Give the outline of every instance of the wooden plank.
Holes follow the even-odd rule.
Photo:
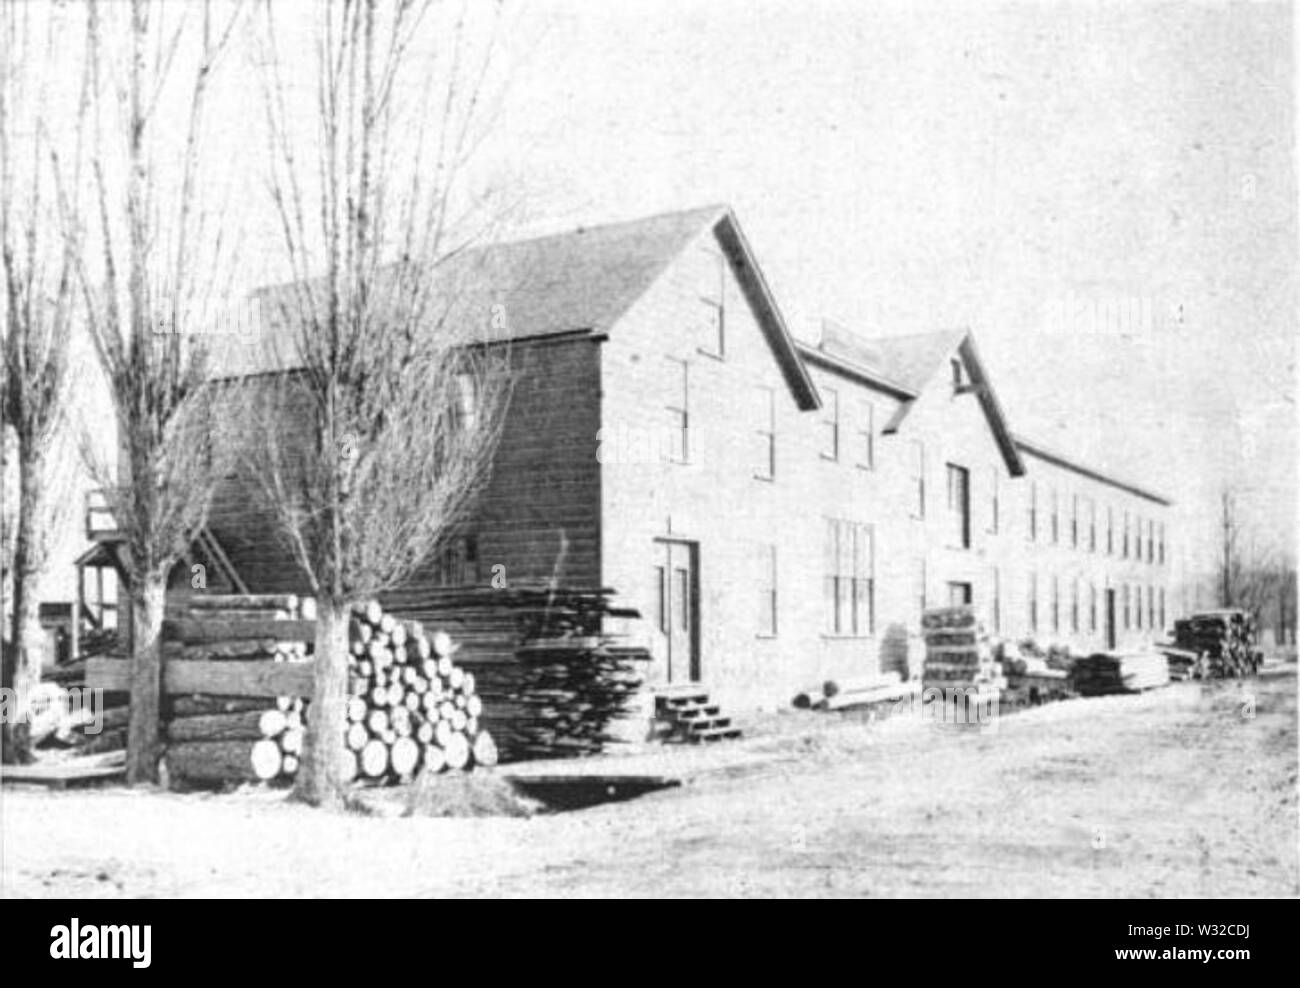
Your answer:
[[[315,662],[277,662],[265,660],[195,661],[169,661],[164,668],[163,690],[170,694],[210,694],[252,697],[271,697],[283,695],[311,697]]]
[[[292,594],[216,595],[194,594],[185,599],[186,606],[192,609],[217,611],[229,609],[253,610],[294,611],[299,607],[299,598]]]
[[[273,697],[283,695],[310,697],[312,688],[314,663],[310,660],[299,662],[276,662],[269,660],[231,660],[209,661],[171,659],[164,663],[163,691],[168,694],[210,694],[245,697]],[[86,687],[110,690],[129,689],[130,661],[119,659],[93,658],[86,661]]]
[[[315,622],[307,621],[261,619],[257,620],[222,620],[218,618],[177,618],[164,621],[164,635],[169,639],[182,641],[187,644],[197,644],[247,639],[267,639],[313,641],[315,637]]]
[[[224,714],[201,715],[175,718],[166,725],[165,732],[167,739],[174,742],[188,741],[259,740],[263,735],[258,724],[267,711],[256,710]]]

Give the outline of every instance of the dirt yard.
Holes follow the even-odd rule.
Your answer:
[[[5,896],[1139,896],[1294,896],[1299,894],[1296,667],[1290,664],[1244,682],[1180,684],[1142,695],[1070,701],[1002,717],[995,731],[946,728],[899,717],[872,725],[809,714],[732,749],[729,767],[639,799],[529,818],[421,819],[322,814],[288,804],[280,792],[190,795],[114,790],[53,792],[9,785],[3,789],[0,889]]]

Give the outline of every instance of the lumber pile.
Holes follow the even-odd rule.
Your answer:
[[[380,599],[385,610],[448,631],[459,645],[458,662],[469,667],[491,662],[514,664],[517,649],[531,640],[557,638],[578,638],[602,635],[605,618],[639,618],[637,611],[612,604],[613,591],[607,588],[561,588],[513,583],[507,588],[480,587],[444,589],[421,587],[390,592]]]
[[[1072,685],[1078,693],[1087,696],[1135,692],[1167,685],[1169,681],[1168,663],[1164,655],[1158,651],[1140,652],[1100,652],[1076,659],[1072,673]]]
[[[493,719],[504,756],[512,760],[597,755],[619,740],[613,729],[618,720],[634,715],[634,706],[650,656],[646,649],[618,646],[605,636],[540,638],[517,648],[514,663],[479,666],[479,687],[501,719]]]
[[[1180,681],[1202,676],[1201,654],[1197,651],[1166,644],[1159,644],[1155,647],[1166,657],[1170,680]]]
[[[972,606],[960,605],[951,607],[926,609],[922,615],[922,630],[925,643],[925,658],[922,674],[923,688],[950,688],[990,690],[1003,689],[1008,685],[1001,663],[996,660],[992,643],[981,627]]]
[[[797,709],[844,710],[870,706],[880,703],[896,701],[918,692],[919,681],[904,682],[899,671],[892,670],[873,676],[843,677],[827,680],[819,687],[801,692],[794,697],[793,704]]]
[[[1256,672],[1260,662],[1260,655],[1255,646],[1255,630],[1253,618],[1242,610],[1226,609],[1196,613],[1174,623],[1175,643],[1178,648],[1198,653],[1202,656],[1201,671],[1205,677],[1221,678],[1242,676]]]

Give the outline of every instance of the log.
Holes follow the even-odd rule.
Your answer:
[[[262,739],[255,743],[250,754],[250,761],[255,775],[259,780],[268,781],[277,777],[284,769],[284,757],[281,752],[280,746],[272,739]]]
[[[360,754],[359,761],[360,773],[370,778],[379,778],[387,771],[389,763],[389,749],[381,740],[373,739],[366,743]]]
[[[267,660],[230,660],[210,661],[169,659],[164,661],[162,689],[167,694],[209,694],[240,697],[275,697],[283,695],[310,696],[313,685],[313,661],[293,663],[277,663]],[[87,660],[85,678],[87,687],[116,691],[129,690],[129,661],[97,657]]]
[[[499,759],[499,753],[495,742],[490,733],[486,731],[480,731],[475,738],[472,750],[473,757],[475,764],[487,767],[495,766]]]
[[[424,770],[429,773],[434,774],[442,771],[447,765],[445,751],[435,743],[426,747],[424,751]]]
[[[394,743],[390,752],[390,763],[393,772],[402,777],[410,776],[414,772],[420,756],[420,747],[411,737],[399,737]]]
[[[216,610],[239,609],[296,611],[300,605],[300,599],[294,594],[265,594],[231,595],[195,594],[187,598],[186,605],[193,610]]]
[[[203,644],[244,639],[314,640],[315,627],[314,622],[295,620],[223,620],[214,616],[213,618],[182,618],[165,620],[163,627],[165,637],[188,644]]]
[[[167,739],[178,742],[197,741],[246,740],[253,742],[267,735],[261,728],[262,718],[271,715],[278,715],[278,711],[259,711],[255,710],[235,713],[202,715],[172,719],[166,726],[165,732]]]
[[[283,735],[279,738],[279,745],[285,753],[292,754],[300,754],[303,748],[305,732],[300,728],[285,730]]]
[[[194,695],[173,697],[170,704],[172,716],[176,718],[210,714],[234,713],[244,711],[263,711],[274,707],[274,701],[268,698],[252,698],[233,696]]]
[[[182,742],[168,745],[164,756],[169,778],[208,782],[235,781],[260,781],[252,761],[253,744],[268,744],[279,752],[274,742],[264,739],[259,742],[232,740]]]
[[[470,747],[464,735],[458,732],[454,732],[444,748],[448,767],[454,770],[464,769],[468,766],[471,754]]]
[[[365,725],[358,723],[354,723],[349,726],[346,736],[346,742],[348,749],[355,752],[363,749],[369,740],[369,734]]]

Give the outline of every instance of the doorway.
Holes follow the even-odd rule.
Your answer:
[[[657,656],[669,684],[699,683],[701,677],[699,638],[698,543],[678,540],[656,539],[653,584]]]
[[[1117,641],[1116,636],[1116,591],[1108,588],[1105,592],[1105,623],[1106,645],[1108,651],[1116,648]]]

